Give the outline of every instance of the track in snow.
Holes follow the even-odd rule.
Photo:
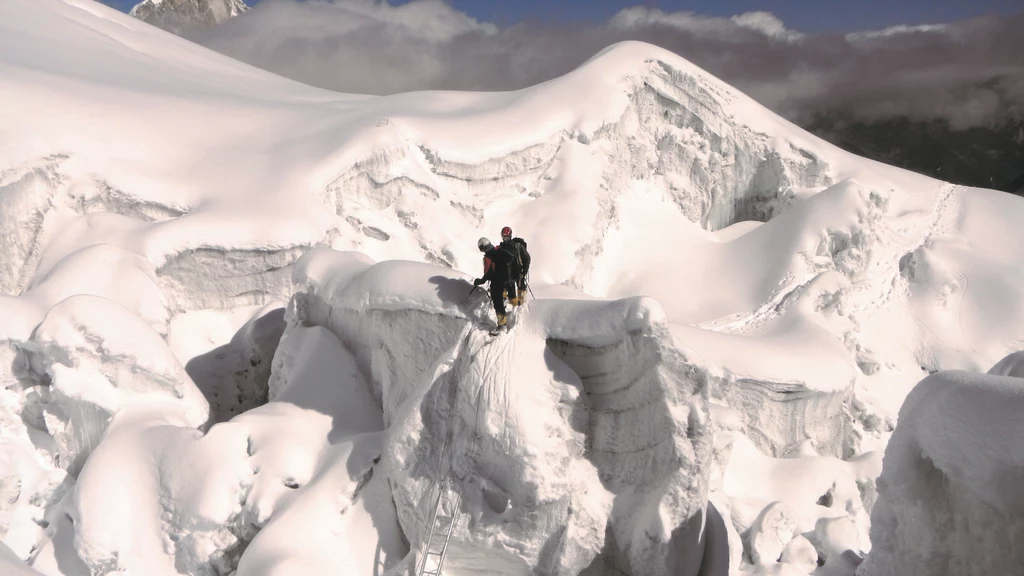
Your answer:
[[[900,272],[901,260],[907,255],[926,245],[933,237],[954,233],[962,208],[963,187],[944,183],[940,188],[939,196],[924,227],[915,231],[913,225],[903,230],[898,230],[892,226],[898,224],[902,217],[891,222],[883,222],[881,226],[873,230],[878,240],[884,238],[892,242],[884,244],[876,242],[866,269],[880,269],[869,276],[851,279],[851,294],[875,293],[849,299],[848,314],[869,312],[882,308],[892,297]],[[793,302],[797,301],[806,288],[821,272],[817,272],[799,282],[790,276],[785,279],[782,287],[774,291],[767,301],[751,312],[713,320],[695,325],[696,327],[716,332],[732,334],[740,334],[755,331],[783,314]],[[912,242],[901,242],[901,236],[915,238]]]

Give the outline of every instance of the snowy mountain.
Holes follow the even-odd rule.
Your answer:
[[[397,8],[383,2],[339,2],[334,10],[331,3],[281,2],[268,4],[251,18],[214,30],[210,21],[197,28],[180,27],[173,29],[192,41],[280,75],[336,91],[340,85],[361,93],[382,94],[428,87],[502,89],[518,88],[524,80],[494,82],[487,67],[482,71],[466,64],[440,65],[432,62],[454,34],[480,33],[479,38],[511,38],[524,30],[501,36],[494,24],[480,23],[442,2],[406,3]],[[980,99],[1001,112],[1001,119],[982,125],[961,126],[938,113],[933,119],[904,113],[870,114],[849,102],[846,89],[810,102],[798,96],[780,101],[769,91],[758,90],[758,84],[747,84],[778,110],[785,110],[800,127],[854,154],[956,184],[996,189],[1016,193],[1024,184],[1024,148],[1017,137],[1023,120],[1013,95],[1014,75],[1003,70],[957,87],[953,92],[984,94]],[[407,67],[386,74],[364,73],[338,74],[337,70],[354,70],[356,60],[371,71],[382,53],[398,51],[397,44],[384,51],[365,45],[345,43],[331,34],[349,35],[349,30],[368,25],[398,26],[402,38],[424,32],[430,38],[421,50],[401,43],[407,55],[397,60]],[[605,35],[605,41],[647,38],[677,52],[684,46],[655,34],[623,35],[621,31],[662,23],[694,34],[700,20],[641,8],[624,10],[609,23],[621,34]],[[766,12],[719,20],[721,34],[732,26],[766,35],[787,44],[803,37]],[[924,26],[915,30],[897,27],[886,32],[865,32],[848,35],[846,40],[862,47],[865,40],[942,30],[945,26]],[[703,52],[684,52],[742,83],[750,77]],[[564,71],[573,58],[562,58],[551,68],[545,58],[519,70],[549,70],[541,78]],[[503,43],[495,39],[488,49],[455,48],[461,54],[488,52]],[[948,89],[923,88],[910,91],[922,94],[946,93]],[[959,106],[951,104],[949,110],[981,110],[978,104]],[[195,12],[195,6],[179,3],[178,11]],[[598,46],[597,35],[586,35],[589,45]],[[463,70],[458,74],[437,72],[451,68]],[[433,22],[422,30],[415,23]],[[323,58],[338,58],[329,66]],[[878,61],[900,60],[888,56]],[[505,45],[500,54],[513,49]]]
[[[132,8],[129,14],[143,21],[179,34],[188,26],[203,25],[215,25],[245,12],[248,8],[243,0],[144,0]]]
[[[869,551],[866,574],[900,573],[918,525],[904,521],[918,487],[950,506],[931,517],[934,548],[914,548],[919,556],[966,559],[969,539],[954,519],[994,506],[1002,516],[991,528],[1016,534],[1012,489],[992,480],[1021,462],[1009,441],[997,453],[968,450],[985,479],[963,473],[955,454],[987,437],[988,425],[1010,425],[1019,397],[1003,375],[984,375],[1023,343],[1024,200],[990,190],[962,188],[849,154],[801,130],[677,55],[638,42],[611,46],[568,75],[524,90],[504,93],[423,92],[381,97],[345,95],[311,88],[230,60],[89,0],[9,0],[0,9],[0,178],[0,515],[0,562],[44,574],[181,574],[412,573],[451,532],[444,573],[567,574],[851,573]],[[510,332],[492,339],[490,300],[470,283],[482,266],[475,242],[507,225],[528,241],[533,260],[529,304],[513,312]],[[959,390],[982,389],[964,427],[944,427]],[[926,388],[937,381],[948,391],[943,402],[929,403]],[[1018,553],[1010,546],[992,551],[986,569]],[[923,476],[917,442],[937,458]],[[1007,407],[985,423],[986,403]],[[947,434],[954,454],[929,443]]]

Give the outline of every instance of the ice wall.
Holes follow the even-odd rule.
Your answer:
[[[270,246],[238,246],[229,234],[217,234],[205,241],[184,230],[165,232],[169,223],[183,224],[188,208],[123,192],[98,177],[84,176],[67,167],[70,157],[58,154],[7,169],[0,176],[0,259],[0,293],[16,296],[46,283],[55,272],[64,269],[64,278],[49,290],[71,294],[88,282],[81,270],[102,268],[101,277],[147,274],[154,285],[148,291],[158,291],[164,322],[180,312],[201,309],[264,305],[275,299],[286,300],[290,295],[290,266],[309,244]],[[108,257],[76,262],[88,248],[98,252],[121,251],[122,257],[139,260],[114,271]],[[97,295],[119,297],[129,291],[114,288]],[[330,243],[331,233],[321,238],[322,243]],[[51,297],[46,300],[51,306],[59,299]],[[218,229],[199,224],[206,231]]]
[[[599,347],[557,338],[548,338],[548,348],[578,376],[583,393],[572,408],[580,413],[578,427],[584,433],[584,452],[595,467],[601,483],[614,497],[603,559],[606,564],[628,574],[697,574],[704,560],[703,535],[712,436],[706,402],[706,376],[667,344],[670,340],[654,326],[643,331],[624,332],[621,341]],[[599,310],[579,310],[584,314],[600,314]]]
[[[1018,573],[1024,565],[1024,552],[1018,544],[1024,539],[1024,499],[1019,488],[1024,480],[1024,450],[1019,439],[1024,437],[1024,421],[1019,417],[1024,407],[1024,379],[959,371],[942,371],[925,378],[909,394],[901,410],[899,421],[886,449],[881,476],[877,481],[878,499],[871,514],[871,552],[858,572],[860,576],[923,574],[985,575]]]
[[[471,286],[461,275],[421,264],[388,262],[374,265],[357,256],[317,250],[298,263],[295,282],[304,288],[290,301],[286,335],[300,325],[325,325],[353,351],[382,403],[390,434],[385,459],[399,516],[406,535],[415,546],[422,544],[429,523],[435,481],[449,478],[463,499],[465,515],[455,538],[478,550],[512,554],[537,572],[574,575],[593,565],[610,566],[630,574],[697,574],[703,556],[702,523],[711,450],[706,378],[671,344],[659,306],[651,300],[592,301],[540,300],[518,313],[511,334],[492,339],[478,324],[488,304],[482,296],[462,304]]]
[[[447,150],[431,143],[416,143],[404,135],[411,130],[386,120],[378,126],[395,134],[394,142],[376,149],[344,169],[320,194],[325,205],[343,215],[372,251],[383,250],[377,242],[389,242],[417,232],[425,215],[479,227],[490,204],[565,195],[561,188],[571,180],[571,187],[589,196],[582,204],[595,203],[596,221],[581,237],[568,239],[591,256],[600,252],[604,232],[616,222],[609,205],[637,181],[664,191],[664,200],[670,210],[678,210],[708,230],[717,230],[742,220],[766,220],[779,212],[792,197],[791,188],[822,188],[833,183],[830,165],[821,155],[790,142],[780,147],[775,139],[746,125],[726,111],[722,101],[730,99],[694,71],[677,68],[663,60],[653,59],[624,79],[626,104],[619,116],[594,130],[558,127],[546,139],[534,138],[520,147],[511,146],[488,159],[471,163],[458,158],[463,150]],[[425,239],[421,247],[428,261],[463,268],[458,247]],[[589,175],[582,179],[574,170],[580,156],[587,157]],[[585,286],[587,270],[569,276]],[[614,48],[607,58],[616,59]]]

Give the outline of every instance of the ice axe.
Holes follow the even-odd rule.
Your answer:
[[[479,286],[475,284],[467,296],[460,304],[460,306],[466,303],[473,294],[475,291]]]

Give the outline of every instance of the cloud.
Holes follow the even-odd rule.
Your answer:
[[[746,13],[728,18],[704,16],[691,12],[681,12],[667,13],[657,9],[636,6],[622,10],[611,19],[609,25],[612,29],[629,30],[641,30],[656,26],[665,26],[706,38],[716,37],[720,40],[735,42],[749,41],[750,35],[743,32],[752,31],[771,39],[792,42],[802,38],[803,34],[787,29],[782,21],[773,14],[761,11]]]
[[[788,118],[802,123],[816,114],[839,111],[866,120],[904,116],[923,119],[946,118],[956,127],[984,125],[1012,113],[1024,114],[1024,46],[1024,13],[1011,17],[985,17],[944,25],[901,26],[846,35],[810,35],[791,30],[776,16],[762,11],[725,18],[639,7],[624,9],[604,24],[520,23],[506,27],[477,21],[441,0],[419,0],[398,7],[376,0],[264,0],[252,10],[217,27],[191,29],[186,36],[217,51],[295,80],[342,92],[381,94],[428,89],[471,90],[511,90],[533,85],[568,72],[610,44],[624,40],[642,40],[678,53]]]
[[[854,42],[865,41],[880,38],[887,38],[899,34],[905,34],[919,32],[944,32],[948,30],[948,26],[941,24],[925,24],[913,26],[900,25],[889,27],[881,30],[865,31],[850,33],[845,36],[846,40],[850,42]]]

